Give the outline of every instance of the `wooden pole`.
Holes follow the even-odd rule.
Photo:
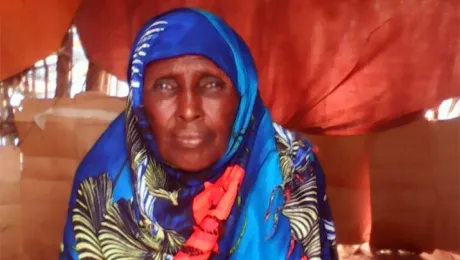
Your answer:
[[[48,89],[49,73],[49,69],[48,65],[46,61],[46,59],[44,59],[44,65],[45,73],[44,77],[45,89],[44,98],[48,98]]]
[[[61,48],[58,53],[57,68],[57,81],[55,97],[70,97],[71,80],[70,77],[71,77],[73,50],[72,52],[73,46],[73,36],[72,29],[69,29],[67,33],[66,33],[62,42]]]
[[[91,62],[89,62],[88,67],[88,71],[86,77],[86,91],[95,91],[100,92],[105,94],[107,93],[108,85],[108,73],[105,72],[101,69],[95,64]]]
[[[15,133],[16,129],[14,123],[14,111],[11,105],[10,101],[11,97],[10,96],[9,89],[13,89],[13,93],[16,87],[21,83],[22,73],[12,77],[4,81],[2,86],[3,90],[3,94],[4,100],[1,100],[3,108],[2,109],[5,114],[6,112],[6,117],[2,116],[6,120],[0,120],[0,137],[4,137]]]
[[[32,66],[31,71],[32,69],[32,75],[31,79],[32,83],[32,90],[31,92],[33,93],[33,97],[36,97],[36,70],[35,66]]]

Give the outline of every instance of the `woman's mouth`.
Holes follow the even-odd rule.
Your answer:
[[[183,131],[185,132],[180,132],[175,135],[175,138],[178,143],[179,144],[184,147],[189,148],[194,148],[198,147],[205,141],[204,134],[197,132]]]

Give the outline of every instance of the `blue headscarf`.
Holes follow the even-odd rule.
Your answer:
[[[61,255],[61,259],[106,259],[114,259],[130,256],[140,259],[171,259],[185,241],[193,232],[195,225],[192,210],[193,198],[203,190],[205,181],[212,183],[219,179],[227,168],[237,164],[244,169],[245,175],[228,219],[223,224],[223,232],[218,241],[218,253],[212,253],[212,259],[301,259],[304,255],[311,259],[336,259],[334,229],[326,199],[324,177],[307,140],[274,124],[258,93],[257,76],[254,63],[248,48],[241,38],[223,21],[214,15],[200,10],[184,8],[171,11],[149,20],[139,33],[132,47],[128,75],[130,90],[126,111],[113,122],[84,159],[77,171],[71,196]],[[147,121],[142,98],[145,67],[151,62],[183,55],[201,55],[212,61],[228,75],[240,95],[240,103],[227,149],[223,157],[213,165],[196,174],[197,178],[191,178],[180,170],[171,167],[161,158]],[[199,249],[187,249],[190,255],[200,256]],[[153,169],[160,169],[165,175],[155,175]]]

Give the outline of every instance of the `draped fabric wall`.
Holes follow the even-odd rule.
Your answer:
[[[137,30],[149,17],[175,7],[192,6],[209,10],[224,18],[248,43],[255,57],[260,77],[261,94],[277,122],[305,133],[319,135],[357,135],[392,128],[421,117],[424,110],[449,97],[460,96],[460,0],[411,0],[403,1],[371,0],[324,1],[316,0],[257,0],[251,1],[183,0],[156,1],[152,0],[25,0],[2,3],[0,79],[4,80],[57,50],[72,19],[78,29],[82,42],[91,63],[125,80],[129,47]],[[338,225],[341,242],[353,243],[369,240],[371,219],[377,219],[389,210],[371,209],[371,202],[380,201],[370,196],[375,183],[369,168],[373,163],[368,147],[371,141],[358,137],[347,139],[341,150],[328,144],[332,139],[313,138],[320,147],[320,159],[324,156],[326,174],[331,185],[335,187],[335,208],[341,223],[350,218],[357,220],[349,226]],[[349,190],[357,190],[360,195],[347,196]],[[344,156],[353,148],[354,158]],[[418,178],[415,174],[408,174],[408,178]],[[341,202],[348,202],[346,210]],[[75,13],[81,1],[80,9]],[[338,165],[345,165],[342,170]]]
[[[11,1],[1,1],[0,8],[0,82],[19,73],[33,65],[37,61],[42,59],[56,51],[60,48],[62,41],[72,22],[72,20],[82,0],[43,0],[41,1],[31,0]]]
[[[338,1],[294,0],[288,1],[266,0],[250,1],[186,0],[152,1],[147,0],[121,1],[102,0],[98,1],[84,1],[75,21],[89,58],[121,79],[125,78],[129,46],[139,27],[151,16],[175,7],[192,6],[212,11],[222,17],[238,31],[249,45],[255,57],[260,76],[261,92],[264,100],[270,107],[275,120],[289,127],[309,133],[333,135],[348,135],[380,130],[404,123],[421,115],[423,110],[446,98],[460,95],[460,8],[459,0],[359,1]]]
[[[63,36],[73,18],[77,26],[86,52],[91,62],[125,80],[129,47],[137,30],[149,17],[172,8],[183,6],[199,7],[214,12],[230,23],[248,43],[255,57],[260,76],[261,92],[263,99],[269,106],[276,121],[294,129],[313,134],[338,135],[350,135],[386,129],[420,117],[424,109],[431,107],[446,98],[460,95],[460,2],[456,0],[410,0],[406,1],[360,0],[339,1],[295,0],[288,1],[266,0],[247,1],[187,0],[154,1],[148,0],[102,0],[96,1],[82,0],[56,0],[38,1],[27,0],[23,1],[8,1],[0,10],[2,15],[1,60],[1,80],[19,72],[59,48]],[[80,9],[74,16],[80,2]]]

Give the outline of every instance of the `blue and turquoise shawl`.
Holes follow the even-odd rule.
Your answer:
[[[267,109],[259,97],[257,76],[254,63],[249,50],[243,41],[224,21],[209,13],[195,9],[176,9],[152,19],[142,28],[132,47],[128,76],[130,90],[126,110],[108,128],[81,163],[76,174],[71,195],[60,259],[172,259],[193,231],[194,223],[191,206],[194,197],[203,190],[204,182],[215,182],[228,166],[239,165],[244,169],[245,173],[237,199],[228,218],[225,222],[218,244],[219,252],[211,255],[211,259],[337,259],[334,228],[326,198],[323,172],[312,151],[312,146],[304,137],[288,131],[273,123]],[[208,58],[225,71],[236,87],[240,97],[240,103],[226,153],[217,163],[195,175],[200,178],[185,178],[182,172],[167,165],[161,158],[150,130],[142,104],[143,73],[146,65],[153,61],[175,57],[188,54],[201,55]],[[199,260],[199,249],[189,252]]]

